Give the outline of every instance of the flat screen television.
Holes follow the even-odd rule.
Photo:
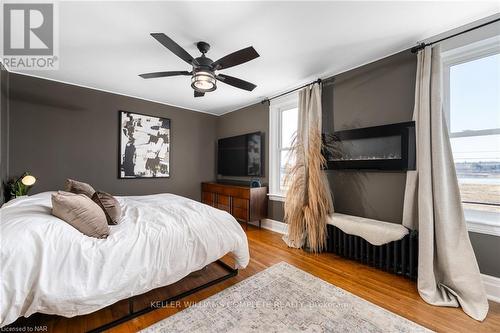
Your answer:
[[[218,140],[218,162],[217,167],[219,175],[230,176],[248,176],[259,177],[264,175],[263,135],[261,131],[248,134],[225,138]]]

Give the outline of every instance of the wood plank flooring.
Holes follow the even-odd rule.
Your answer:
[[[500,304],[491,302],[489,315],[484,322],[480,323],[465,315],[461,309],[436,307],[427,304],[418,295],[415,282],[327,253],[316,255],[289,248],[281,241],[281,235],[262,229],[251,227],[247,232],[249,241],[251,260],[249,266],[235,277],[186,298],[174,306],[158,309],[112,329],[108,332],[116,333],[135,332],[171,315],[198,301],[202,300],[279,262],[284,261],[384,308],[438,332],[500,332]],[[16,325],[46,325],[49,332],[82,332],[105,323],[126,309],[125,304],[118,304],[113,307],[101,310],[92,314],[73,318],[65,318],[56,316],[38,315],[17,321]],[[194,280],[201,281],[204,275],[198,275]],[[225,258],[225,262],[230,262],[231,258]]]

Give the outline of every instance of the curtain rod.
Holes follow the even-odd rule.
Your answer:
[[[500,21],[500,18],[497,18],[497,19],[490,21],[474,27],[468,29],[451,35],[432,42],[426,43],[421,43],[416,46],[412,47],[411,50],[412,53],[416,53],[420,50],[424,49],[425,47],[430,46],[436,43],[442,42],[443,41],[460,35],[474,30],[478,29],[496,22]]]
[[[278,95],[268,98],[265,99],[261,101],[261,104],[268,103],[272,100],[290,93],[301,89],[306,87],[312,84],[316,83],[320,84],[322,81],[322,80],[318,78],[318,79],[314,81],[296,88],[290,90],[282,93]]]

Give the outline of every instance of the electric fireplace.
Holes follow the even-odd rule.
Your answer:
[[[415,122],[405,122],[386,125],[339,131],[329,134],[323,134],[323,141],[324,145],[323,154],[327,162],[327,169],[362,169],[385,170],[397,170],[402,171],[415,169]]]

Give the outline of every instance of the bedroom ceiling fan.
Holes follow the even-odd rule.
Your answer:
[[[201,41],[197,43],[197,47],[202,54],[200,57],[194,58],[185,50],[170,38],[163,33],[151,33],[151,36],[176,55],[192,66],[192,71],[173,71],[157,72],[141,74],[139,76],[145,79],[183,75],[184,76],[191,76],[191,86],[194,90],[194,97],[200,97],[207,93],[217,89],[217,80],[240,89],[251,91],[257,86],[254,84],[234,77],[216,72],[217,71],[239,65],[259,57],[259,55],[252,46],[240,50],[227,55],[216,61],[211,60],[205,56],[211,46],[208,43]]]

